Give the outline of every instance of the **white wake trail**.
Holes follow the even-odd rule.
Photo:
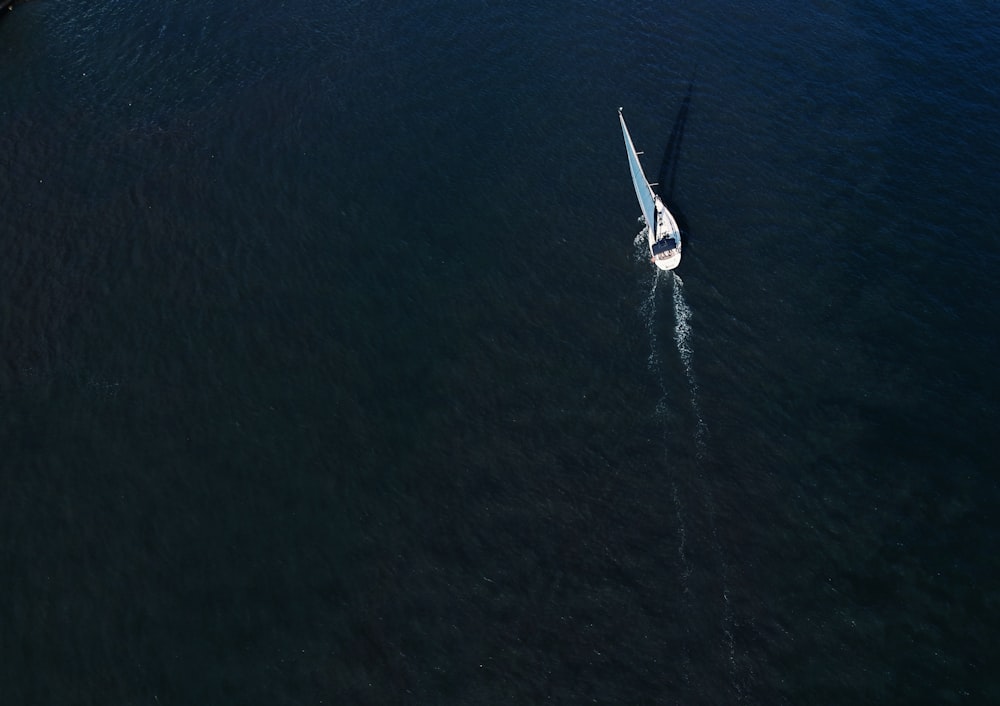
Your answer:
[[[661,393],[656,406],[656,418],[663,420],[666,414],[667,394],[666,382],[663,374],[659,350],[658,338],[656,329],[657,309],[656,305],[658,285],[660,280],[659,270],[653,272],[648,295],[639,308],[646,326],[649,342],[649,353],[647,359],[648,370],[655,376]]]
[[[691,321],[692,313],[684,295],[684,282],[677,273],[673,271],[673,300],[675,319],[674,338],[684,369],[688,384],[691,404],[696,420],[695,440],[699,459],[704,459],[706,451],[706,439],[709,429],[702,416],[699,403],[698,386],[693,370],[693,353],[691,345]],[[705,486],[703,495],[708,512],[712,544],[719,561],[723,603],[722,629],[728,653],[728,669],[731,681],[736,692],[737,703],[743,703],[744,699],[743,691],[738,676],[740,672],[736,654],[737,650],[735,635],[735,618],[729,598],[729,567],[718,538],[715,505],[710,488]]]
[[[660,359],[658,337],[656,331],[656,304],[658,284],[661,278],[661,270],[654,270],[648,295],[639,309],[645,321],[650,344],[650,352],[647,359],[648,368],[656,378],[660,388],[660,395],[656,407],[656,417],[666,425],[668,393]],[[692,571],[686,550],[686,532],[682,507],[676,483],[672,482],[672,496],[678,528],[679,545],[678,550],[682,571],[682,588],[686,595],[690,593],[689,580]]]
[[[647,296],[640,306],[640,312],[646,327],[649,343],[649,353],[647,359],[647,367],[656,380],[660,391],[655,410],[656,418],[667,427],[668,393],[659,351],[659,342],[656,325],[657,317],[657,299],[658,287],[662,274],[660,270],[654,269],[651,278]],[[677,549],[680,566],[680,577],[681,589],[685,602],[689,604],[693,599],[690,580],[692,568],[687,551],[687,534],[683,507],[676,481],[671,479],[671,494],[677,526]],[[647,235],[645,229],[635,239],[637,261],[645,260],[648,252]],[[682,659],[682,677],[685,683],[690,684],[690,655],[686,647]]]
[[[705,455],[707,428],[701,413],[698,395],[698,385],[694,375],[692,359],[693,355],[690,341],[691,329],[690,323],[692,312],[685,299],[683,281],[676,272],[672,272],[674,282],[673,291],[673,300],[675,319],[675,325],[674,338],[684,369],[688,384],[691,404],[696,421],[695,439],[699,456]]]
[[[648,242],[648,228],[644,227],[635,237],[633,243],[635,247],[634,254],[635,259],[638,263],[648,259],[649,255]]]

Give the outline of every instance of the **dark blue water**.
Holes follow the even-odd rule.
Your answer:
[[[692,9],[648,2],[277,2],[145,4],[33,0],[0,17],[0,693],[13,704],[369,703],[974,704],[1000,701],[994,641],[1000,627],[998,325],[996,164],[1000,162],[1000,24],[986,3],[699,3]],[[633,240],[640,229],[615,111],[620,107],[683,228],[686,254],[678,276],[656,276]]]

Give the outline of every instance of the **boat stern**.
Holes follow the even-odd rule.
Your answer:
[[[681,259],[681,254],[679,249],[676,249],[660,255],[654,255],[652,259],[653,262],[659,269],[667,271],[672,270],[679,266]]]
[[[664,237],[654,242],[650,242],[650,249],[652,262],[660,269],[665,270],[671,270],[676,268],[680,264],[681,258],[681,246],[679,234]]]

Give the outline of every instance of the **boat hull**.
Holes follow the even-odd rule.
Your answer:
[[[654,242],[651,235],[649,239],[649,244],[651,256],[651,260],[659,269],[667,271],[672,270],[678,267],[681,261],[681,252],[679,248],[660,254],[653,254],[653,248]]]
[[[679,266],[681,259],[681,243],[680,232],[672,215],[657,196],[655,200],[656,212],[656,227],[648,229],[648,243],[652,261],[660,270],[672,270]],[[677,247],[665,250],[654,248],[657,242],[669,238]]]

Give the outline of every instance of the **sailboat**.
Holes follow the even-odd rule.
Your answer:
[[[648,231],[648,241],[652,261],[660,270],[673,270],[679,265],[681,258],[681,242],[680,233],[675,220],[660,198],[653,190],[644,173],[627,127],[620,106],[619,115],[633,184]]]

